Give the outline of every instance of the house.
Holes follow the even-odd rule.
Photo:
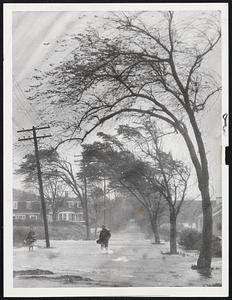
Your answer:
[[[39,201],[13,201],[13,220],[17,220],[16,221],[20,220],[25,221],[29,220],[36,221],[41,221],[42,219],[42,214]],[[47,211],[47,218],[48,222],[51,222],[52,220],[52,216],[51,212]]]
[[[196,216],[200,215],[201,209],[201,201],[191,200],[185,200],[182,205],[179,213],[176,220],[177,230],[179,232],[185,229],[191,228],[192,229],[196,229],[197,226],[196,221]],[[165,227],[169,228],[169,222],[170,222],[169,218],[170,212],[169,214],[169,209],[170,208],[166,207],[166,210],[163,216],[161,227]]]
[[[38,197],[32,193],[28,193],[23,191],[15,190],[13,190],[13,220],[33,220],[37,221],[41,219],[41,215],[40,202]]]
[[[211,201],[212,205],[212,209],[213,225],[212,232],[213,230],[213,235],[220,237],[221,237],[222,231],[222,199],[221,197],[217,197],[215,201]],[[203,217],[202,213],[197,216],[196,221],[197,226],[197,230],[201,232],[202,231],[203,221]]]
[[[201,211],[201,201],[193,200],[185,200],[183,203],[178,216],[177,219],[177,226],[179,230],[190,228],[192,229],[196,229],[197,226],[196,221],[196,217]]]
[[[82,208],[80,204],[80,201],[75,198],[70,197],[68,196],[68,192],[65,192],[65,196],[64,197],[60,203],[58,207],[56,215],[56,219],[57,221],[74,222],[84,222],[83,213]]]
[[[18,190],[13,190],[13,221],[26,221],[30,220],[37,221],[42,221],[41,201],[39,196],[35,195],[35,194],[22,191]],[[56,221],[79,222],[83,222],[83,214],[81,206],[79,201],[75,198],[69,197],[67,191],[64,197],[58,202],[55,217],[53,216],[52,209],[48,204],[47,207],[47,221],[50,222]]]
[[[57,221],[61,221],[76,222],[84,222],[83,217],[83,213],[81,211],[72,209],[64,209],[66,208],[59,210],[59,212],[57,214]]]

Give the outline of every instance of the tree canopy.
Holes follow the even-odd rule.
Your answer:
[[[62,108],[69,108],[69,113],[74,118],[67,120],[62,120],[62,127],[77,137],[78,131],[83,138],[90,131],[112,117],[125,115],[129,112],[141,115],[146,114],[160,119],[179,130],[183,129],[182,121],[187,117],[203,109],[210,98],[220,90],[220,86],[211,72],[203,67],[202,63],[206,55],[215,47],[221,37],[217,15],[205,15],[206,20],[202,22],[202,16],[195,16],[188,22],[179,24],[174,12],[158,13],[144,12],[138,15],[131,15],[127,13],[120,13],[114,14],[106,20],[104,31],[99,32],[90,27],[85,33],[67,38],[70,43],[77,43],[76,47],[68,58],[45,73],[41,72],[34,77],[36,84],[31,86],[29,90],[30,98],[47,105],[47,110],[51,112],[54,106],[61,108],[60,112],[63,113]],[[146,18],[156,17],[160,20],[159,25],[155,24],[154,19],[149,23]],[[89,130],[86,131],[86,124],[89,124]]]

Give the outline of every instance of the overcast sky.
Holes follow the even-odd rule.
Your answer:
[[[28,80],[32,75],[34,68],[44,69],[48,63],[54,63],[59,58],[68,54],[60,52],[55,53],[56,45],[56,40],[61,39],[65,34],[69,34],[83,32],[90,24],[100,28],[102,24],[101,17],[106,14],[103,12],[15,12],[13,15],[13,25],[12,29],[13,37],[13,126],[14,154],[14,169],[17,168],[23,156],[29,151],[33,150],[33,141],[17,143],[17,139],[19,136],[16,131],[23,128],[30,128],[34,125],[46,125],[39,115],[36,107],[28,103],[24,92],[28,87]],[[203,136],[205,140],[209,163],[211,194],[215,197],[221,196],[221,98],[213,98],[211,104],[204,112],[201,116],[200,123]],[[190,163],[189,156],[184,143],[180,136],[175,136],[168,139],[165,144],[173,153],[175,157]],[[220,75],[221,61],[220,44],[209,56],[206,61],[207,65]],[[77,153],[78,149],[75,144],[70,143],[61,148],[62,155],[66,156],[72,163],[74,159],[73,156]],[[189,197],[196,197],[199,193],[196,186],[196,180],[194,169],[192,169],[191,185],[195,184],[189,190]],[[14,176],[13,186],[17,188],[23,188],[18,177]],[[104,127],[109,132],[114,128],[115,124],[109,123]],[[52,142],[47,138],[47,146]],[[192,13],[187,11],[186,17]],[[96,15],[99,17],[96,21]],[[53,129],[51,127],[51,134]]]

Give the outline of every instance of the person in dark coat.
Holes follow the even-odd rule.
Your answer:
[[[32,227],[30,227],[30,229],[26,237],[25,241],[29,248],[29,251],[33,250],[31,251],[33,251],[34,244],[36,240],[35,233]]]
[[[105,225],[102,225],[102,229],[99,236],[99,241],[98,239],[97,243],[101,244],[101,249],[107,251],[108,251],[108,248],[109,240],[111,236],[110,230],[106,229]]]

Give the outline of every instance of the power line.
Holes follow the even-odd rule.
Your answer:
[[[19,106],[21,107],[23,112],[25,112],[25,116],[27,117],[29,122],[35,123],[34,119],[32,117],[29,113],[26,107],[14,91],[13,92],[15,96],[15,99],[18,105]]]
[[[17,131],[18,128],[18,131],[21,126],[19,126],[13,116],[13,127],[14,125]],[[31,150],[28,146],[24,145],[24,149],[25,147],[30,154]],[[24,151],[21,151],[21,155],[25,155]],[[13,144],[13,147],[17,147],[17,146]],[[17,152],[20,152],[18,150],[17,148]],[[16,149],[12,150],[15,151],[16,151]]]
[[[27,97],[23,91],[14,75],[13,74],[13,78],[15,82],[14,86],[16,89],[18,93],[18,96],[14,90],[15,97],[16,95],[17,102],[23,109],[24,112],[25,110],[26,115],[31,119],[33,123],[39,123],[43,122],[42,118],[41,117],[39,112],[33,108]],[[20,97],[20,94],[26,101],[24,104]],[[19,94],[19,99],[18,97]],[[27,103],[27,108],[26,106]],[[36,119],[36,122],[35,121]]]
[[[16,88],[26,100],[27,101],[29,101],[27,97],[21,87],[14,75],[13,76],[13,77],[15,81],[15,86]],[[33,108],[35,107],[31,107],[33,106],[29,103],[29,105],[31,112],[37,116],[39,116],[39,115],[38,111]]]

